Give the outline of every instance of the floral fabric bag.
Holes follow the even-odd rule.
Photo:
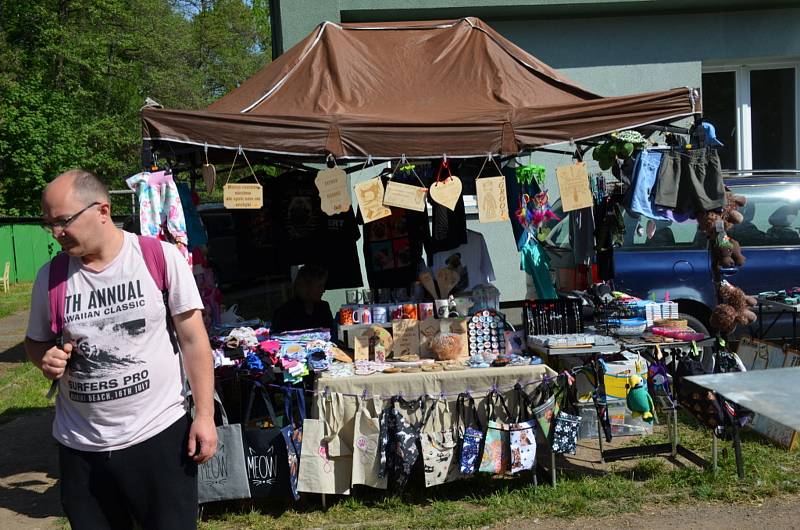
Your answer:
[[[581,416],[578,414],[577,401],[577,388],[571,376],[566,376],[566,380],[556,396],[556,401],[558,401],[558,396],[562,396],[561,409],[552,426],[550,445],[553,452],[559,454],[575,454],[577,450],[577,442],[581,420]]]
[[[494,389],[487,395],[485,403],[487,414],[487,428],[482,458],[479,471],[494,474],[502,474],[510,469],[509,432],[509,423],[511,416],[504,397],[498,390]],[[497,414],[497,406],[499,402],[507,422],[500,421]]]

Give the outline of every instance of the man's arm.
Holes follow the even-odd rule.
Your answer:
[[[55,341],[40,342],[26,337],[24,343],[26,354],[33,364],[43,372],[48,379],[55,380],[63,376],[65,370],[72,351],[72,343],[67,343],[61,348],[57,347]]]
[[[173,316],[173,320],[183,355],[184,367],[192,392],[195,408],[195,416],[191,426],[188,445],[188,453],[197,463],[202,463],[210,459],[216,451],[217,442],[216,429],[214,422],[214,402],[213,397],[214,383],[213,360],[209,341],[200,310],[192,310]]]

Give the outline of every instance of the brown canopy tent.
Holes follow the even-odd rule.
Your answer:
[[[157,147],[163,142],[215,149],[241,149],[269,155],[319,159],[331,154],[340,159],[388,158],[477,157],[491,153],[508,155],[554,144],[585,139],[623,129],[676,120],[700,112],[699,94],[690,88],[619,97],[602,97],[583,89],[494,31],[478,18],[443,21],[357,24],[322,23],[314,32],[234,90],[202,111],[187,111],[147,107],[142,110],[143,139]]]

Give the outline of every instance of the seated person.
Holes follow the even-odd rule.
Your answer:
[[[768,220],[771,226],[767,231],[767,236],[770,244],[777,245],[800,244],[800,234],[792,225],[798,214],[798,205],[784,205],[775,210]]]
[[[333,324],[333,318],[329,304],[322,299],[328,277],[327,270],[315,265],[304,265],[298,272],[293,284],[293,298],[278,308],[277,308],[272,318],[271,333],[280,333],[285,331],[315,328],[331,328]]]
[[[748,202],[744,207],[739,209],[743,216],[743,221],[739,224],[735,225],[732,229],[728,231],[729,235],[738,242],[741,246],[758,246],[769,245],[768,240],[766,235],[763,231],[759,230],[753,222],[755,211],[755,206],[752,202]]]

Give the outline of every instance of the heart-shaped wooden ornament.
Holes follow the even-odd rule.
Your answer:
[[[441,181],[438,181],[433,183],[429,190],[429,194],[433,200],[451,210],[454,210],[462,191],[462,182],[457,176],[451,176]]]
[[[202,170],[202,174],[207,193],[211,194],[214,190],[216,181],[216,171],[214,166],[210,164],[204,164]]]

